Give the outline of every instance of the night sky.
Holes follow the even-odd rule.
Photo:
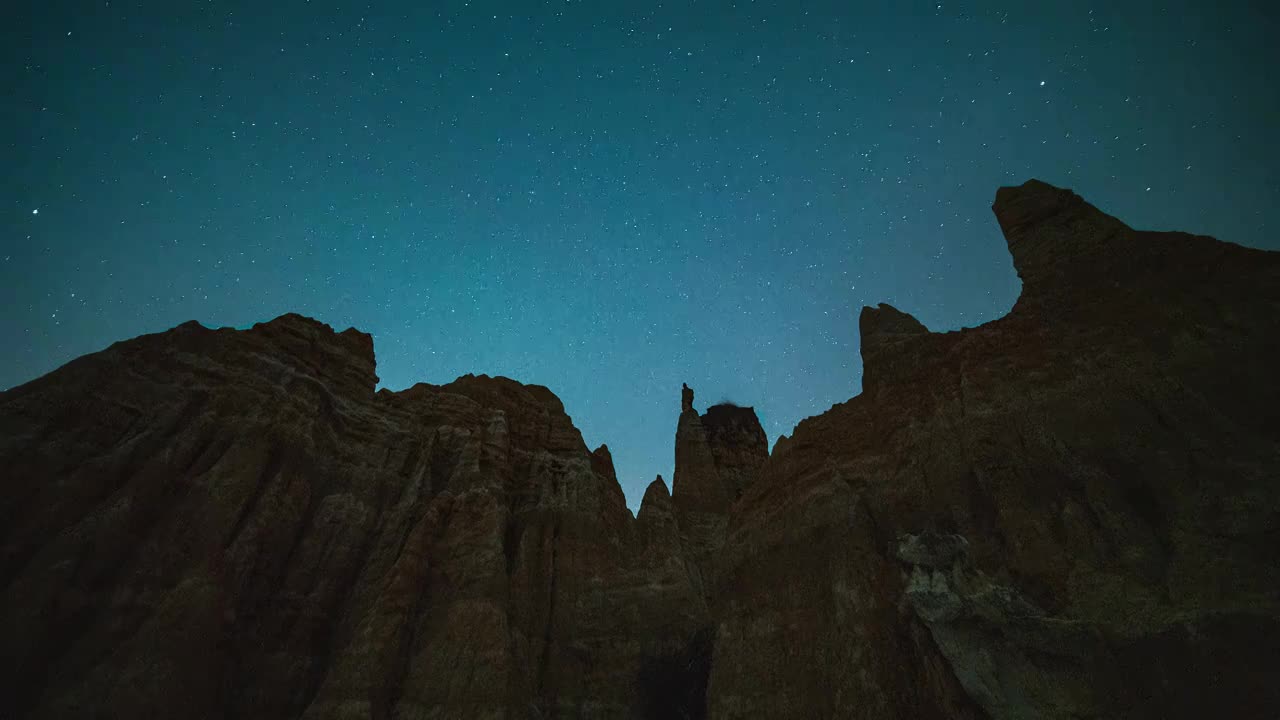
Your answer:
[[[1068,188],[1137,228],[1186,230],[1257,247],[1280,248],[1280,102],[1276,11],[1263,2],[929,3],[889,2],[392,2],[348,6],[329,2],[25,2],[9,11],[3,31],[3,204],[0,209],[0,389],[20,384],[119,340],[189,321],[240,328],[292,311],[373,334],[382,386],[397,390],[470,372],[505,375],[555,390],[591,447],[607,441],[632,508],[655,473],[670,479],[681,382],[696,388],[699,409],[724,399],[756,407],[771,443],[801,420],[860,392],[857,315],[862,306],[888,301],[939,331],[981,324],[1007,312],[1020,287],[990,208],[996,188],[1035,177]]]

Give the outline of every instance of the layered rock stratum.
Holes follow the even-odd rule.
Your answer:
[[[5,472],[0,563],[4,717],[523,717],[622,716],[637,704],[636,680],[642,661],[679,648],[709,620],[679,558],[671,513],[656,506],[631,519],[606,446],[591,452],[551,391],[501,378],[465,376],[447,385],[377,392],[371,337],[288,315],[245,331],[205,329],[194,323],[114,345],[0,396],[0,465]]]
[[[607,446],[590,450],[551,390],[506,379],[467,375],[449,384],[377,391],[372,338],[290,314],[242,331],[191,324],[112,345],[0,396],[0,717],[369,718],[1277,718],[1280,707],[1280,256],[1196,235],[1134,231],[1067,191],[1035,181],[998,191],[994,209],[1024,289],[1009,315],[978,327],[940,334],[888,305],[862,310],[863,393],[797,426],[771,453],[753,410],[721,404],[698,414],[691,389],[682,391],[671,493],[660,477],[651,484],[634,519],[626,506]]]

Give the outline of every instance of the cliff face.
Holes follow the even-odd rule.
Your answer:
[[[932,333],[909,315],[884,305],[861,313],[864,393],[800,424],[770,455],[753,410],[719,405],[699,415],[686,387],[676,433],[674,489],[655,479],[634,520],[626,508],[607,446],[590,451],[551,391],[501,378],[465,376],[446,385],[377,392],[372,339],[291,314],[242,332],[187,324],[85,356],[0,398],[0,717],[389,718],[709,717],[722,718],[1139,718],[1280,716],[1280,445],[1280,257],[1203,237],[1134,231],[1068,192],[1036,182],[999,190],[994,208],[1024,288],[1009,316],[962,332]]]
[[[931,334],[916,319],[885,305],[861,313],[864,393],[798,426],[732,512],[714,610],[720,624],[709,697],[712,717],[963,718],[1274,717],[1280,710],[1280,558],[1280,381],[1280,256],[1179,233],[1136,232],[1066,191],[1035,182],[999,190],[994,207],[1024,288],[1010,315],[978,328]]]
[[[4,717],[476,717],[621,716],[636,704],[636,678],[644,658],[679,646],[707,620],[681,566],[663,553],[673,531],[651,521],[638,537],[605,447],[590,453],[556,397],[547,389],[498,378],[465,376],[450,384],[376,394],[372,342],[356,330],[340,333],[300,316],[286,316],[246,331],[208,330],[193,323],[113,346],[0,396],[0,467],[4,467],[0,567]]]

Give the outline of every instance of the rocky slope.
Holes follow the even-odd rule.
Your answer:
[[[693,406],[695,392],[686,385],[682,389],[681,409],[676,432],[672,498],[678,522],[680,545],[696,590],[708,599],[717,562],[716,558],[724,543],[730,507],[754,481],[769,456],[766,436],[752,408],[725,404],[712,406],[701,416]]]
[[[4,492],[0,512],[1,703],[4,717],[530,717],[623,716],[638,704],[637,677],[643,662],[683,646],[708,620],[678,555],[669,499],[653,499],[635,523],[627,509],[606,447],[590,452],[551,391],[501,378],[467,376],[447,385],[376,392],[372,340],[354,329],[342,333],[290,314],[246,331],[205,329],[194,323],[115,345],[0,396],[0,455]]]
[[[606,446],[590,451],[550,390],[485,376],[377,393],[372,339],[291,314],[242,332],[192,324],[113,345],[0,397],[0,717],[387,718],[759,718],[1136,718],[1280,716],[1280,458],[1280,257],[1203,237],[1134,231],[1068,192],[1033,181],[999,191],[994,208],[1024,288],[1010,315],[977,328],[933,334],[911,316],[884,305],[861,314],[864,392],[781,438],[772,455],[752,410],[718,405],[699,415],[686,387],[676,430],[673,489],[656,479],[634,520],[625,505]]]
[[[712,717],[995,718],[1280,717],[1280,409],[1280,256],[1181,233],[1136,232],[1068,192],[1035,181],[998,191],[994,208],[1024,288],[1008,316],[974,329],[931,334],[914,318],[886,305],[862,310],[863,394],[799,425],[775,450],[761,477],[733,508],[712,610],[719,627],[708,695]]]

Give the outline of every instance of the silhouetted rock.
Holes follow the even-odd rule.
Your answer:
[[[370,336],[288,315],[245,331],[208,330],[192,322],[81,358],[39,379],[0,395],[0,466],[5,470],[0,508],[1,714],[5,717],[469,717],[622,715],[636,705],[636,676],[643,658],[683,644],[707,619],[701,600],[694,601],[683,562],[641,558],[607,447],[590,454],[557,398],[545,388],[483,376],[377,394]]]
[[[712,597],[719,629],[710,683],[711,718],[1123,718],[1277,717],[1280,713],[1280,558],[1280,444],[1280,256],[1194,235],[1134,231],[1067,191],[1034,181],[998,192],[994,209],[1023,283],[1022,295],[1008,316],[973,329],[934,334],[894,308],[864,309],[861,320],[865,392],[798,426],[735,506]]]
[[[864,391],[875,389],[887,383],[908,375],[914,367],[908,352],[903,350],[903,345],[909,343],[915,336],[928,333],[927,329],[915,318],[886,304],[880,304],[877,308],[863,307],[859,319],[863,373],[862,380]]]
[[[446,385],[377,392],[372,338],[289,314],[242,332],[190,324],[110,346],[0,396],[0,717],[379,718],[1272,718],[1280,716],[1280,444],[1280,256],[1181,233],[1135,232],[1069,192],[1034,181],[998,192],[994,209],[1024,289],[1008,316],[962,332],[932,333],[910,315],[883,304],[860,315],[865,392],[780,436],[771,456],[754,410],[723,403],[698,414],[691,389],[682,386],[672,493],[658,477],[631,518],[606,445],[591,452],[550,389],[468,374]]]
[[[675,441],[675,462],[672,495],[682,546],[695,588],[706,598],[710,587],[710,576],[714,573],[715,557],[724,541],[730,506],[753,481],[768,457],[767,440],[753,409],[724,404],[714,406],[701,416],[693,406],[693,391],[685,384],[682,389],[682,411],[679,417]]]

